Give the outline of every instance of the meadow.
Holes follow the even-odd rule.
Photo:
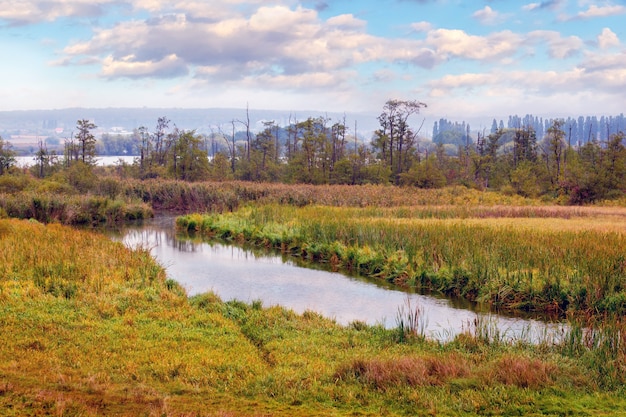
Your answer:
[[[355,322],[345,328],[310,311],[300,315],[278,307],[264,308],[261,303],[223,302],[212,293],[189,297],[143,249],[131,250],[101,235],[56,224],[44,225],[36,221],[0,219],[0,381],[0,414],[8,416],[43,415],[66,416],[173,416],[456,415],[536,415],[599,414],[624,415],[624,347],[606,333],[592,341],[574,332],[566,345],[505,343],[486,336],[482,330],[469,331],[446,345],[428,341],[408,327],[388,330]]]
[[[316,205],[297,207],[274,204],[254,204],[230,213],[182,216],[176,221],[179,228],[221,238],[280,250],[293,256],[328,264],[331,268],[378,278],[403,286],[440,292],[487,304],[496,309],[535,311],[561,316],[572,315],[588,317],[626,314],[626,209],[618,207],[495,206],[467,205],[385,207],[336,207]]]

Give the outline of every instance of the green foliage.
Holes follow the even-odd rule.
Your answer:
[[[539,170],[537,166],[526,160],[520,163],[511,173],[511,185],[517,194],[525,197],[536,198],[540,196],[542,192],[541,183],[539,180],[540,176],[538,172]]]
[[[153,216],[152,208],[143,203],[114,199],[92,195],[84,195],[64,194],[59,191],[65,191],[55,183],[47,182],[34,191],[24,192],[15,195],[0,194],[0,207],[9,217],[27,219],[32,218],[42,222],[59,222],[64,224],[77,225],[83,224],[92,225],[103,223],[116,223],[129,220],[148,218]]]
[[[84,119],[78,120],[76,125],[77,133],[75,138],[77,142],[76,147],[77,148],[76,152],[77,156],[76,161],[79,161],[87,165],[95,165],[96,147],[96,138],[91,131],[98,127],[91,121]]]
[[[435,156],[432,156],[427,159],[414,165],[407,173],[401,174],[401,185],[413,185],[422,188],[443,188],[446,184],[446,178],[444,174],[438,166]]]
[[[15,154],[10,143],[6,141],[0,136],[0,175],[4,174],[10,170],[10,168],[14,166],[16,161],[15,158]]]
[[[247,181],[310,184],[380,184],[411,185],[423,188],[439,188],[450,184],[485,190],[500,190],[508,194],[556,201],[560,204],[586,204],[605,199],[618,200],[624,196],[626,177],[626,155],[623,131],[611,135],[605,147],[593,141],[578,148],[565,144],[562,120],[555,120],[540,142],[532,126],[520,126],[514,129],[495,128],[487,138],[479,134],[474,144],[469,136],[469,128],[454,133],[463,141],[436,138],[434,142],[425,143],[409,125],[409,118],[426,105],[416,101],[388,100],[379,118],[380,128],[374,133],[371,143],[363,144],[348,138],[348,128],[342,120],[331,125],[331,120],[324,117],[310,118],[283,128],[269,121],[264,129],[256,135],[249,130],[249,122],[240,122],[247,126],[246,132],[236,132],[234,120],[232,134],[221,132],[206,136],[170,128],[170,120],[160,117],[152,134],[144,127],[139,128],[128,141],[137,145],[140,154],[133,165],[118,167],[118,175],[127,178],[150,179],[174,179],[186,181],[230,181],[234,179]],[[84,159],[86,165],[93,165],[94,152],[91,146],[91,131],[95,126],[87,120],[78,120],[79,136],[66,141],[64,162],[67,167]],[[40,146],[40,162],[36,168],[38,176],[43,177],[54,173],[60,166],[53,155]],[[74,187],[91,191],[90,177],[80,175],[69,181]],[[447,129],[438,135],[451,134]]]
[[[98,179],[93,170],[92,166],[81,161],[79,161],[74,163],[62,172],[60,175],[65,178],[68,184],[74,188],[80,193],[87,193],[94,190],[97,185]]]
[[[0,193],[5,193],[12,194],[20,192],[26,190],[30,186],[32,182],[29,176],[25,175],[21,173],[17,172],[18,173],[6,174],[0,176]]]
[[[172,136],[171,141],[165,156],[167,160],[167,170],[170,177],[186,181],[199,181],[207,178],[209,173],[209,164],[206,150],[202,149],[202,139],[192,131],[184,131]]]
[[[569,153],[564,169],[563,179],[560,185],[567,196],[569,204],[585,204],[609,198],[618,198],[623,196],[623,190],[626,184],[626,149],[623,144],[624,136],[621,132],[612,136],[607,147],[603,149],[597,142],[590,142],[586,144],[576,153]]]

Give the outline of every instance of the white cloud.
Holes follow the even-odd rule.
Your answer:
[[[341,14],[343,15],[336,16],[329,18],[326,22],[328,26],[334,27],[346,30],[355,30],[360,31],[365,29],[367,22],[356,18],[351,14]]]
[[[584,42],[577,36],[562,37],[560,32],[541,30],[528,33],[528,41],[533,44],[537,44],[541,45],[545,44],[548,48],[549,54],[552,58],[563,59],[572,56],[581,51],[584,46]]]
[[[519,90],[520,94],[530,95],[538,98],[551,96],[555,94],[574,94],[580,92],[586,92],[591,94],[611,96],[620,96],[622,91],[626,91],[626,51],[619,56],[613,57],[607,62],[604,56],[594,55],[585,60],[581,65],[560,71],[527,70],[505,71],[495,70],[483,73],[469,73],[453,75],[447,75],[428,83],[428,87],[433,91],[435,96],[456,96],[463,91],[480,91],[479,97],[485,94],[493,94],[497,91]]]
[[[422,21],[420,22],[416,22],[411,24],[411,29],[416,32],[421,33],[430,31],[433,27],[431,23],[426,21]]]
[[[540,8],[540,4],[538,3],[532,3],[522,6],[522,10],[527,11],[532,11],[537,9]]]
[[[45,21],[53,21],[63,17],[95,17],[103,15],[106,7],[114,4],[118,4],[119,0],[104,0],[95,2],[91,0],[52,0],[48,1],[34,0],[0,0],[0,20],[4,20],[16,24],[30,24]]]
[[[372,47],[377,43],[377,39],[364,33],[365,26],[364,22],[349,15],[336,16],[326,21],[319,19],[315,11],[301,8],[291,9],[281,6],[268,7],[262,6],[247,18],[241,15],[216,22],[189,19],[185,14],[170,14],[144,21],[137,20],[119,23],[111,28],[96,29],[91,39],[68,45],[63,51],[64,57],[59,62],[65,64],[76,62],[82,57],[102,57],[102,76],[109,78],[147,76],[172,77],[187,73],[182,68],[198,68],[197,75],[205,79],[211,75],[216,80],[244,80],[251,77],[268,86],[281,84],[267,81],[275,79],[308,79],[311,84],[321,85],[326,78],[321,74],[341,70],[366,57],[372,59]],[[203,68],[212,68],[209,73]]]
[[[590,4],[587,9],[576,14],[572,16],[564,14],[560,15],[558,19],[560,21],[585,20],[597,18],[611,17],[614,16],[624,14],[626,13],[626,6],[616,5],[610,3],[605,5],[599,6],[595,4]]]
[[[527,11],[534,11],[544,9],[548,9],[553,10],[557,9],[562,6],[565,1],[563,0],[545,0],[539,3],[536,2],[527,4],[522,6],[522,10]]]
[[[595,53],[588,53],[584,60],[579,65],[580,68],[588,73],[601,73],[604,71],[608,71],[619,70],[623,68],[626,69],[626,51],[617,54]]]
[[[618,46],[620,45],[620,41],[618,37],[612,30],[608,28],[604,28],[601,33],[598,37],[598,45],[600,49],[607,49],[611,47]]]
[[[473,13],[472,16],[474,18],[484,25],[493,25],[501,23],[506,20],[507,16],[495,11],[489,6],[485,6],[484,8]]]
[[[626,13],[626,6],[615,5],[601,6],[597,6],[592,4],[586,11],[580,12],[575,16],[582,19],[602,17],[613,16]]]
[[[429,32],[426,42],[427,45],[432,47],[438,54],[443,54],[449,57],[454,57],[478,60],[493,60],[508,56],[515,54],[522,43],[523,39],[520,35],[515,34],[510,31],[495,32],[486,36],[480,36],[470,35],[461,30],[438,29],[433,31]]]
[[[337,72],[333,73],[321,72],[318,73],[311,73],[291,75],[274,75],[265,73],[257,77],[248,76],[238,83],[241,87],[249,87],[256,88],[260,85],[277,89],[303,89],[301,90],[330,89],[343,85],[348,79],[347,73]]]
[[[172,2],[151,0],[0,0],[0,24],[27,24],[67,17],[99,17],[113,7],[122,20],[112,24],[110,19],[90,19],[91,34],[65,43],[64,36],[53,37],[56,45],[43,48],[57,53],[55,66],[83,66],[76,78],[88,79],[95,84],[99,78],[114,80],[109,86],[150,84],[156,86],[167,85],[168,93],[192,97],[194,87],[210,93],[201,96],[217,97],[217,91],[223,92],[222,100],[232,91],[250,92],[251,97],[281,97],[288,101],[287,92],[294,92],[301,98],[321,100],[333,91],[332,100],[364,104],[363,97],[388,96],[391,92],[428,94],[456,99],[464,94],[480,97],[530,96],[543,97],[547,92],[579,90],[589,92],[596,87],[608,94],[624,91],[626,58],[615,49],[621,45],[617,29],[582,23],[594,33],[576,36],[562,35],[558,21],[548,30],[526,32],[522,27],[537,27],[545,16],[520,13],[519,20],[512,23],[513,30],[493,31],[467,26],[442,27],[444,20],[410,22],[411,15],[398,20],[392,29],[413,32],[403,37],[383,36],[379,25],[372,24],[377,36],[368,31],[367,14],[340,14],[325,19],[332,6],[322,12],[304,7],[299,0],[179,0]],[[579,19],[621,12],[623,8],[608,2],[578,3]],[[499,23],[510,17],[495,10],[503,2],[489,2],[487,6],[475,12],[472,16],[483,24]],[[537,0],[519,7],[528,12],[551,11],[565,5],[563,0]],[[175,79],[179,86],[170,90],[174,82],[161,83],[162,78]],[[538,71],[511,71],[532,66]],[[70,71],[70,68],[55,68],[52,72]],[[81,36],[86,26],[72,36]],[[573,57],[579,59],[578,65],[572,64]],[[68,18],[63,24],[76,22]]]
[[[175,54],[171,54],[158,61],[138,61],[134,55],[132,55],[118,59],[108,56],[102,61],[102,76],[107,77],[115,76],[118,77],[122,76],[130,78],[141,78],[146,77],[165,78],[169,78],[173,76],[179,76],[187,74],[188,70],[184,62],[178,58]]]

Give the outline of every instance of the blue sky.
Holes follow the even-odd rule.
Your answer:
[[[542,116],[615,115],[623,112],[626,102],[626,0],[467,1],[445,0],[275,0],[166,0],[0,0],[0,79],[0,110],[45,109],[76,107],[184,107],[201,108],[226,107],[262,109],[379,112],[387,99],[414,99],[427,103],[427,116],[460,119],[530,113]]]

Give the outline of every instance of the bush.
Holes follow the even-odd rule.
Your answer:
[[[12,175],[0,175],[0,193],[7,193],[11,194],[20,192],[26,189],[30,185],[31,181],[29,177],[25,175],[21,174],[16,174]]]

